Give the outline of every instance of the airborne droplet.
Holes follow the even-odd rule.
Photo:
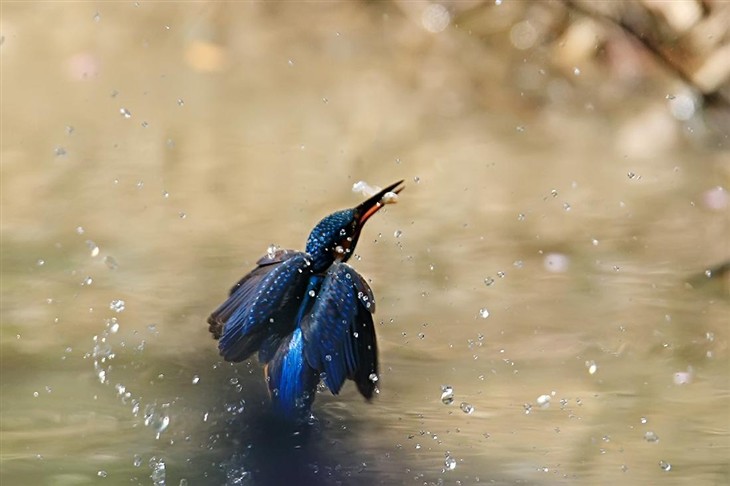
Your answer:
[[[120,299],[115,299],[110,302],[109,308],[114,311],[118,313],[119,313],[125,310],[125,301]]]
[[[448,385],[442,385],[441,388],[442,391],[441,400],[443,404],[448,405],[452,404],[454,400],[454,392],[452,387]]]
[[[466,414],[471,415],[474,411],[474,407],[470,404],[466,402],[462,402],[460,405],[460,409]]]

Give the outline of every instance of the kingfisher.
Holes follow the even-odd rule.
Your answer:
[[[208,318],[209,330],[217,341],[220,354],[226,361],[237,362],[244,361],[257,351],[259,361],[264,364],[264,371],[272,404],[277,414],[287,419],[300,420],[309,418],[318,385],[323,382],[333,395],[338,395],[346,379],[354,381],[360,394],[369,401],[378,390],[378,360],[376,336],[372,315],[375,310],[375,302],[371,288],[362,276],[347,263],[354,251],[364,224],[385,205],[397,201],[398,193],[404,188],[402,180],[386,187],[355,207],[334,212],[321,220],[309,234],[304,252],[271,248],[257,263],[257,267],[239,280],[231,289],[228,297]]]

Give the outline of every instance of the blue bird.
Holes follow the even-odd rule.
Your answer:
[[[308,417],[318,384],[322,381],[333,394],[338,394],[346,379],[353,380],[361,394],[369,400],[377,390],[378,362],[376,336],[372,316],[375,309],[373,294],[365,279],[346,263],[352,255],[363,227],[367,220],[387,203],[394,202],[402,187],[402,180],[385,188],[356,207],[335,212],[321,220],[308,236],[305,252],[286,250],[271,251],[257,262],[257,267],[234,285],[227,300],[208,317],[209,330],[218,342],[220,354],[226,361],[241,362],[257,351],[259,361],[265,364],[264,371],[274,409],[283,417],[296,420]]]

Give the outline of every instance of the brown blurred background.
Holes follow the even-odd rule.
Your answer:
[[[730,481],[729,338],[730,182],[730,3],[713,1],[619,2],[497,2],[3,2],[0,23],[2,142],[2,276],[1,471],[3,484],[328,484],[621,483],[720,484]],[[350,189],[359,179],[382,186],[406,178],[401,200],[368,223],[352,264],[371,281],[378,303],[377,319],[383,370],[381,395],[369,405],[349,387],[337,398],[324,391],[314,404],[317,423],[303,436],[282,435],[268,426],[263,381],[258,363],[222,364],[203,322],[231,285],[272,245],[301,249],[311,227],[325,214],[361,201]]]

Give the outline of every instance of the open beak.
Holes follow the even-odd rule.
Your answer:
[[[364,225],[367,220],[380,209],[388,203],[395,203],[397,199],[395,196],[403,190],[404,186],[402,185],[405,180],[401,180],[386,187],[359,205],[354,209],[359,226]]]

